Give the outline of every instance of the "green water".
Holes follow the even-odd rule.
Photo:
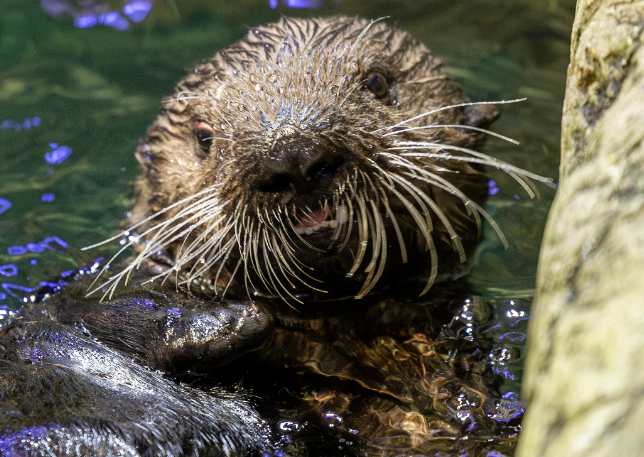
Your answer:
[[[326,0],[319,8],[291,9],[284,0],[276,10],[269,8],[269,0],[157,0],[148,17],[124,30],[100,25],[80,29],[69,15],[51,16],[42,5],[75,4],[71,1],[46,1],[2,0],[0,23],[0,321],[40,284],[111,251],[112,247],[82,253],[80,248],[112,235],[125,218],[131,199],[131,184],[138,172],[133,153],[136,143],[157,112],[160,98],[170,93],[175,82],[197,61],[241,37],[253,25],[278,19],[281,14],[298,15],[350,14],[371,17],[387,16],[427,44],[437,54],[445,57],[449,73],[463,85],[473,100],[493,100],[528,97],[527,103],[506,106],[493,129],[521,141],[519,147],[496,140],[489,141],[485,152],[545,176],[557,177],[561,109],[574,0]],[[505,306],[499,313],[527,312],[534,286],[539,246],[553,191],[542,187],[542,199],[530,200],[508,178],[493,173],[501,192],[491,197],[487,207],[500,224],[512,246],[506,251],[489,229],[477,252],[474,268],[468,278],[472,293]],[[516,390],[520,383],[523,341],[513,342],[517,353],[511,367],[515,374],[506,390]],[[124,2],[105,2],[107,10],[122,11]]]

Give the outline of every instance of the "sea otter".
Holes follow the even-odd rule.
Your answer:
[[[95,277],[80,278],[59,294],[25,307],[20,316],[0,332],[0,451],[5,455],[251,455],[289,449],[289,455],[330,455],[323,445],[277,442],[262,412],[270,408],[302,418],[333,420],[345,455],[415,455],[464,449],[479,453],[513,439],[514,429],[490,424],[483,412],[469,423],[450,423],[449,414],[456,396],[482,410],[486,400],[494,397],[494,386],[481,381],[474,348],[440,348],[434,343],[443,299],[431,286],[467,272],[468,256],[479,238],[482,220],[490,223],[502,239],[502,232],[482,206],[488,191],[484,166],[504,170],[531,194],[537,176],[477,151],[486,135],[497,135],[485,129],[498,117],[494,102],[470,102],[455,83],[442,72],[441,61],[410,35],[380,20],[337,17],[314,19],[290,19],[252,29],[245,38],[194,68],[176,87],[135,152],[141,167],[129,229],[108,241],[121,240],[123,247]],[[271,394],[253,386],[267,376],[289,392],[289,401],[268,401]],[[114,260],[131,246],[133,254],[120,264]],[[480,433],[461,439],[475,422]],[[245,378],[238,390],[222,387],[237,383],[241,372]],[[248,391],[260,392],[261,399],[250,401]]]

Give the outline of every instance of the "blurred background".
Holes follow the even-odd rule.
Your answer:
[[[521,141],[519,148],[491,139],[484,152],[540,174],[557,177],[560,119],[574,0],[174,0],[89,1],[85,0],[2,0],[0,19],[0,320],[16,310],[22,300],[40,286],[56,284],[68,272],[110,252],[111,248],[81,253],[80,248],[112,235],[124,221],[131,197],[131,183],[138,171],[133,155],[135,144],[157,112],[160,98],[171,93],[174,84],[191,66],[244,35],[254,25],[278,19],[282,15],[308,16],[342,14],[374,18],[386,16],[415,35],[446,61],[448,73],[461,83],[472,100],[491,100],[527,97],[528,102],[504,107],[502,117],[493,129]],[[513,245],[506,252],[492,233],[487,234],[477,253],[475,267],[468,280],[473,293],[512,304],[530,301],[543,225],[554,192],[544,188],[542,199],[531,201],[505,177],[492,174],[488,209],[497,219]]]

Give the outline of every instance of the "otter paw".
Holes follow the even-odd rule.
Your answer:
[[[269,433],[266,425],[243,397],[218,390],[203,392],[168,380],[159,373],[135,363],[132,359],[89,338],[76,329],[50,322],[16,322],[0,333],[0,456],[7,456],[157,456],[207,455],[212,456],[251,455],[269,447]]]

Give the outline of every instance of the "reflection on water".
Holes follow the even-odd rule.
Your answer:
[[[5,129],[10,129],[18,131],[25,130],[30,130],[28,129],[39,127],[41,123],[41,117],[35,116],[26,118],[21,121],[15,121],[11,119],[6,119],[0,122],[0,129],[7,130]]]
[[[67,16],[72,18],[74,27],[82,29],[86,29],[98,26],[103,26],[122,31],[130,29],[131,25],[142,22],[148,17],[154,5],[154,0],[125,0],[122,5],[116,2],[89,0],[41,0],[41,6],[45,12],[53,17],[62,17]],[[274,10],[282,7],[288,9],[317,9],[324,6],[325,0],[268,0],[268,7]],[[177,8],[176,3],[173,8]]]
[[[296,9],[313,9],[322,7],[324,4],[324,0],[269,0],[269,5],[271,9],[276,9],[281,5],[287,8]]]
[[[105,1],[41,0],[40,6],[20,0],[5,0],[0,21],[0,62],[0,157],[2,164],[0,186],[0,322],[13,314],[23,300],[34,297],[38,289],[57,290],[79,265],[93,265],[93,259],[110,251],[80,252],[80,248],[113,234],[129,207],[131,183],[138,171],[131,151],[158,109],[159,101],[190,66],[244,34],[248,26],[277,19],[279,15],[356,14],[371,17],[390,16],[446,59],[449,73],[462,83],[473,100],[528,98],[525,104],[505,108],[494,129],[522,141],[520,148],[491,139],[485,152],[544,175],[556,177],[560,114],[574,1],[553,2],[478,0],[361,1],[357,0],[239,0],[235,2],[208,0],[157,1],[147,0]],[[479,408],[490,420],[515,424],[523,409],[518,400],[525,333],[541,235],[552,193],[545,189],[541,200],[529,200],[503,175],[494,174],[490,180],[488,210],[499,222],[513,246],[506,252],[492,233],[487,233],[478,250],[467,292],[490,304],[495,312],[482,324],[477,322],[473,307],[465,301],[442,331],[451,338],[480,343],[482,365],[498,379],[499,397],[486,405],[477,405],[466,395],[454,395],[451,416],[465,426],[472,426],[472,409]],[[282,417],[286,435],[306,432]],[[329,416],[332,425],[339,419]]]
[[[153,5],[153,0],[126,0],[121,8],[115,8],[108,2],[103,2],[88,0],[83,1],[57,0],[41,0],[41,6],[47,13],[54,17],[63,16],[71,16],[75,27],[83,29],[91,28],[97,26],[104,26],[112,28],[116,30],[124,31],[129,29],[131,24],[135,24],[143,21],[149,14]]]

